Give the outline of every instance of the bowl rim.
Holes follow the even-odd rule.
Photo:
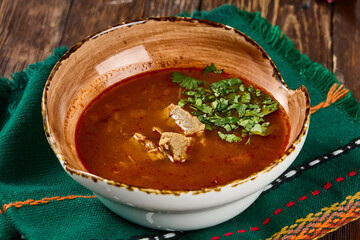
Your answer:
[[[202,24],[206,26],[221,28],[225,30],[230,30],[244,38],[248,42],[256,47],[261,52],[263,57],[269,61],[274,70],[275,78],[289,91],[294,91],[288,87],[281,75],[275,64],[262,47],[251,38],[244,33],[230,26],[208,20],[185,17],[149,17],[130,21],[126,21],[103,29],[86,37],[71,47],[59,60],[55,65],[49,75],[44,87],[41,105],[44,131],[48,142],[66,172],[73,177],[72,174],[85,178],[89,178],[95,182],[100,181],[112,186],[125,188],[131,191],[137,190],[141,192],[158,194],[163,195],[173,195],[178,196],[181,194],[190,194],[197,195],[203,193],[214,191],[219,191],[226,186],[235,187],[239,185],[253,180],[263,173],[268,172],[284,161],[296,148],[296,147],[306,135],[310,121],[310,98],[306,88],[303,84],[297,89],[295,91],[301,91],[305,94],[306,102],[305,116],[302,128],[292,144],[289,147],[283,154],[261,170],[256,172],[245,178],[235,180],[226,184],[219,185],[199,189],[189,190],[163,190],[136,186],[104,178],[91,173],[76,169],[70,166],[62,153],[62,151],[56,147],[54,139],[51,133],[51,130],[48,119],[47,102],[48,92],[52,80],[58,70],[65,60],[69,57],[86,42],[123,27],[130,27],[155,21],[162,22],[186,22]]]

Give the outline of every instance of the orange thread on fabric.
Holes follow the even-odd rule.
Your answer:
[[[335,83],[330,89],[328,92],[327,97],[325,102],[322,102],[317,105],[313,107],[311,107],[310,111],[311,113],[315,113],[319,109],[328,107],[331,103],[334,103],[344,97],[348,94],[349,90],[343,87],[345,86],[341,85],[339,87],[339,85]]]
[[[315,229],[307,230],[305,225],[303,230],[299,235],[295,236],[294,236],[290,239],[314,239],[312,238],[318,239],[316,238],[323,236],[325,232],[326,233],[336,230],[339,227],[346,223],[359,218],[359,217],[356,213],[356,209],[351,209],[347,212],[345,212],[340,215],[338,219],[329,219],[322,223],[321,222],[315,225],[314,228]]]
[[[334,207],[328,208],[324,208],[320,214],[310,214],[305,218],[303,218],[296,220],[297,223],[289,227],[288,226],[284,227],[281,231],[273,235],[270,239],[279,239],[279,236],[284,237],[290,237],[285,239],[296,240],[315,239],[337,229],[346,223],[360,218],[360,202],[356,200],[356,204],[354,204],[354,199],[360,200],[360,192],[353,196],[348,196],[344,202],[339,205],[339,203]],[[336,214],[345,210],[340,208],[340,206],[353,203],[351,205],[357,205],[355,209],[350,209],[345,212],[343,212],[339,215]],[[334,211],[337,216],[337,218],[330,219],[324,222],[321,218],[326,214],[332,214]],[[359,173],[355,171],[353,171],[346,174],[350,177]],[[328,189],[333,185],[329,182],[324,185],[324,189]],[[283,211],[283,209],[279,208],[272,214],[276,215]],[[263,221],[263,225],[265,225],[272,219],[269,217]],[[311,193],[314,196],[318,195],[321,191],[316,190]],[[296,202],[290,202],[285,205],[289,207],[293,206]],[[258,227],[254,227],[249,229],[252,231],[256,231],[261,229]],[[316,230],[311,230],[306,226],[306,222],[310,223],[311,228]],[[219,236],[215,236],[210,239],[213,240],[217,240],[221,238]],[[235,232],[242,233],[248,232],[245,230],[238,230]],[[341,181],[335,181],[340,182],[346,179],[343,177],[339,177],[335,180],[341,179]],[[298,198],[304,200],[308,199],[308,196]],[[301,229],[295,229],[300,224]],[[224,234],[225,237],[229,235]]]
[[[25,205],[35,205],[48,203],[51,201],[55,201],[71,200],[77,198],[96,198],[96,196],[86,196],[72,195],[68,195],[70,196],[65,196],[61,197],[57,196],[49,198],[50,197],[41,198],[43,199],[37,200],[29,199],[25,201],[17,201],[13,203],[4,204],[2,210],[0,210],[0,214],[5,213],[10,207],[14,207],[19,208]]]

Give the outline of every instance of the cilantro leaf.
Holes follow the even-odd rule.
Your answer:
[[[278,110],[278,103],[276,102],[271,103],[273,104],[267,105],[263,105],[262,108],[262,113],[265,115],[267,115],[277,110]]]
[[[214,71],[215,69],[216,71],[216,67],[213,62],[210,66],[206,66],[203,70],[203,73],[206,74],[207,74]]]
[[[202,100],[200,98],[196,98],[195,101],[195,106],[198,107],[202,105]]]
[[[262,136],[266,136],[267,127],[269,126],[269,122],[264,122],[264,123],[260,125],[261,124],[257,123],[253,126],[251,130],[250,130],[252,134],[260,135]]]
[[[246,91],[245,90],[245,86],[242,84],[241,86],[240,84],[239,90],[242,92]]]
[[[249,136],[247,142],[246,140],[246,145],[250,144],[251,137],[251,133],[249,133]]]
[[[235,85],[242,84],[242,81],[238,78],[232,78],[230,79],[226,79],[221,81],[226,83],[230,86],[234,86]]]
[[[229,132],[238,128],[239,127],[235,124],[228,124],[223,126],[222,127],[228,132]]]
[[[271,97],[269,96],[268,95],[262,103],[265,105],[268,105],[273,103],[273,101]]]
[[[243,117],[245,114],[245,112],[248,106],[245,104],[235,103],[237,104],[231,104],[233,105],[229,106],[228,110],[235,109],[237,112],[239,117]]]
[[[186,104],[187,103],[185,99],[180,99],[178,103],[178,104],[180,107],[184,107]]]
[[[191,103],[195,103],[195,102],[194,98],[190,97],[188,97],[187,102]]]
[[[238,122],[239,125],[243,127],[244,127],[244,129],[248,132],[250,132],[253,127],[257,123],[250,118],[246,119],[240,119]]]
[[[236,95],[233,99],[233,100],[235,103],[239,103],[239,99],[242,97],[240,95]]]
[[[221,111],[226,110],[229,104],[229,100],[228,100],[224,98],[220,98],[218,102],[217,110]]]
[[[199,110],[204,113],[210,114],[211,113],[213,109],[209,106],[206,104],[199,104],[194,106]]]
[[[198,95],[198,93],[199,92],[190,90],[183,93],[186,95],[191,96],[193,96]]]
[[[256,108],[254,109],[249,109],[245,111],[245,116],[250,116],[254,117],[261,118],[265,115],[262,113],[260,108]]]
[[[215,118],[209,118],[209,121],[213,123],[215,124],[213,125],[219,126],[221,126],[219,127],[229,124],[236,123],[240,120],[238,118],[231,116],[232,117],[228,117],[218,118],[220,117],[213,119]]]
[[[241,138],[237,136],[234,134],[225,134],[219,131],[218,130],[218,134],[220,138],[230,143],[232,142],[236,142],[241,141]]]
[[[197,87],[203,83],[203,82],[192,77],[183,75],[177,72],[173,72],[171,76],[172,82],[181,84],[180,85],[180,87],[184,88],[189,89],[189,90],[199,88]]]
[[[255,89],[254,88],[251,84],[248,88],[248,92],[253,93]]]
[[[205,124],[205,129],[211,131],[213,130],[211,126],[209,124]]]
[[[219,100],[214,100],[216,101],[211,102],[211,107],[215,109],[216,109],[219,103]]]
[[[250,109],[259,109],[260,111],[260,106],[257,104],[249,104],[248,107]]]
[[[206,66],[203,71],[204,74],[206,75],[210,73],[211,72],[215,73],[216,74],[221,74],[223,71],[223,69],[217,69],[214,63],[213,62],[210,66]]]
[[[212,90],[216,92],[218,92],[223,93],[225,89],[226,90],[228,88],[228,84],[227,83],[222,81],[217,81],[219,82],[215,82],[210,85]]]
[[[251,94],[248,92],[244,93],[241,97],[240,102],[243,103],[250,103],[251,99]]]
[[[205,95],[207,92],[203,89],[205,88],[199,87],[197,90],[197,92],[201,95]]]

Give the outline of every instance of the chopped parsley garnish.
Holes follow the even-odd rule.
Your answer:
[[[246,87],[239,78],[226,79],[209,84],[191,77],[183,75],[175,71],[171,76],[173,83],[178,83],[183,90],[182,93],[183,98],[179,100],[178,105],[182,107],[186,107],[192,110],[192,114],[196,116],[201,122],[205,124],[205,130],[216,130],[220,138],[228,142],[238,142],[248,136],[246,144],[250,143],[250,139],[251,135],[255,135],[266,136],[268,127],[270,123],[265,121],[264,117],[278,109],[278,103],[273,100],[270,96],[260,90],[255,88],[251,85]],[[211,64],[202,71],[206,74],[217,71],[215,65]]]
[[[180,87],[188,89],[194,89],[199,88],[197,87],[203,83],[203,82],[192,77],[183,75],[177,72],[174,72],[171,76],[172,82],[181,84],[180,85]]]
[[[226,140],[226,141],[231,143],[232,142],[236,142],[241,141],[241,138],[236,136],[235,134],[226,134],[222,133],[219,131],[218,130],[218,135],[219,135],[221,139]]]
[[[214,63],[213,62],[210,66],[206,66],[203,71],[204,74],[206,75],[211,72],[212,72],[216,74],[220,74],[225,70],[221,69],[217,69]]]

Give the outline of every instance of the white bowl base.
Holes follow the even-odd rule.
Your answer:
[[[118,215],[130,221],[138,224],[147,227],[159,230],[178,231],[195,230],[210,227],[224,222],[238,215],[251,205],[258,197],[262,193],[262,189],[248,196],[236,201],[219,206],[193,211],[155,211],[134,207],[111,200],[98,194],[95,194],[100,201],[111,210]]]

